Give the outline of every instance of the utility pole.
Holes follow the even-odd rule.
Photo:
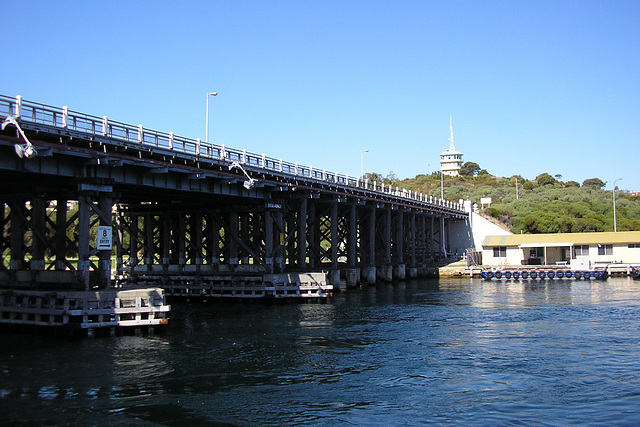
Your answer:
[[[614,181],[613,186],[612,192],[613,196],[613,204],[614,224],[614,232],[617,232],[617,225],[616,206],[615,193],[616,189],[616,185],[615,185],[617,181],[622,180],[622,178],[619,178]]]

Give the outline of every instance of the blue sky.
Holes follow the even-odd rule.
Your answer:
[[[214,143],[350,175],[359,175],[362,148],[366,172],[395,173],[400,179],[438,170],[440,153],[449,146],[449,119],[452,115],[457,150],[464,152],[464,161],[474,161],[495,176],[521,175],[529,180],[544,172],[581,182],[594,176],[610,183],[619,178],[620,189],[640,191],[638,166],[640,135],[640,1],[188,1],[0,1],[3,33],[0,93],[100,116],[192,138],[205,138],[205,101],[208,90],[220,93],[210,100],[210,140]]]

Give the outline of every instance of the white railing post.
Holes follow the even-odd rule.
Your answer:
[[[279,172],[282,172],[283,170],[283,160],[281,159],[279,159]]]
[[[102,119],[102,135],[105,136],[107,135],[107,126],[108,120],[107,116],[103,116]]]
[[[196,141],[196,156],[200,157],[200,150],[201,142],[200,138],[197,138]]]
[[[294,175],[298,175],[298,163],[295,163],[294,168]]]
[[[242,158],[241,162],[242,164],[246,164],[246,149],[243,149],[242,152]]]
[[[14,113],[14,117],[17,119],[20,117],[21,113],[21,109],[22,97],[19,95],[17,95],[16,98],[15,109]]]
[[[169,145],[169,149],[172,150],[173,150],[173,144],[174,134],[175,133],[171,132],[169,134],[169,142],[168,140]]]
[[[143,125],[141,124],[139,125],[138,126],[138,143],[142,144],[143,140]]]
[[[262,154],[261,161],[261,166],[264,170],[265,166],[266,160],[266,155],[264,154]]]
[[[224,144],[221,146],[220,153],[220,159],[223,159],[223,161],[226,157],[225,145]]]
[[[68,112],[68,108],[67,106],[63,106],[62,109],[62,126],[63,128],[67,128]]]

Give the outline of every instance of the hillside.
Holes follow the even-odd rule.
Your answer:
[[[514,233],[601,232],[614,230],[613,197],[612,191],[602,190],[606,183],[598,178],[587,179],[582,184],[574,181],[562,182],[560,174],[555,177],[545,173],[540,175],[534,180],[527,180],[519,176],[507,178],[493,176],[478,167],[476,163],[465,163],[462,170],[463,175],[455,177],[445,176],[443,182],[444,198],[448,200],[470,199],[486,215],[494,218],[503,224]],[[640,231],[640,196],[617,190],[615,194],[617,225],[617,231]],[[398,180],[392,172],[385,178],[376,173],[367,175],[369,178],[437,197],[441,196],[441,185],[440,174],[420,175],[410,179]],[[480,207],[480,199],[490,197],[492,201],[490,206]]]

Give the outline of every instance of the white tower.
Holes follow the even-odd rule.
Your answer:
[[[456,150],[454,144],[453,129],[452,122],[452,118],[450,115],[450,145],[449,149],[445,150],[440,154],[441,160],[440,159],[441,167],[441,173],[445,175],[454,176],[459,175],[459,171],[462,166],[462,159],[463,153]]]

